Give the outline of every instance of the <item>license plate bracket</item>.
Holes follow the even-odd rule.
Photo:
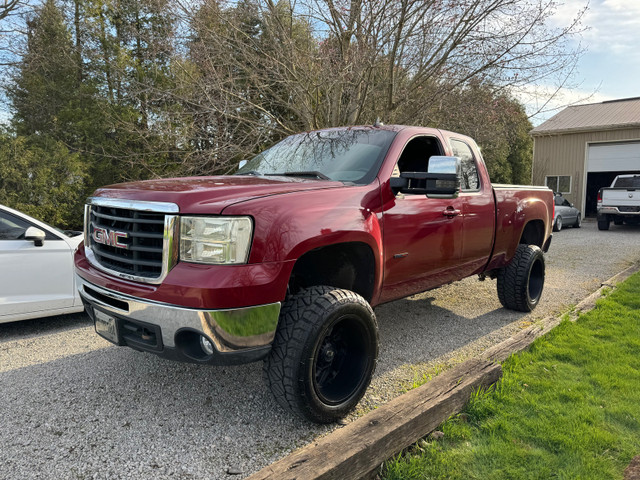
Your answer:
[[[106,314],[96,309],[94,312],[95,321],[94,323],[96,332],[105,339],[117,345],[119,344],[119,340],[118,323],[115,317]]]

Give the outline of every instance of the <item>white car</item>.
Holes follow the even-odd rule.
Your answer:
[[[81,232],[63,232],[20,212],[4,206],[0,204],[0,323],[79,312],[84,309],[76,287],[73,264],[73,254],[83,239]]]

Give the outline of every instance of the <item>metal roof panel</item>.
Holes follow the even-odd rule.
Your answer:
[[[640,97],[603,102],[601,103],[571,106],[566,108],[537,127],[530,131],[530,135],[558,134],[594,130],[604,130],[640,126]]]

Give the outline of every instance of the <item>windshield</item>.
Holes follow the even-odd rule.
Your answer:
[[[299,134],[288,137],[267,150],[257,155],[238,170],[237,175],[282,175],[331,180],[361,184],[368,184],[374,179],[396,132],[384,130],[370,130],[349,129],[345,130],[323,130]]]
[[[619,177],[615,183],[615,187],[620,188],[640,188],[640,176],[634,176],[632,177]]]

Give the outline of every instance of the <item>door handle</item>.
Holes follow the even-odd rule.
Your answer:
[[[448,206],[442,213],[442,215],[448,217],[448,218],[452,218],[460,214],[462,212],[459,210],[454,208],[454,207]]]

